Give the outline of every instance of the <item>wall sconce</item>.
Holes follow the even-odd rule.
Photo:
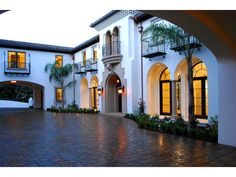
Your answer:
[[[119,95],[120,94],[124,93],[124,86],[119,86],[121,87],[117,87],[117,91]]]
[[[100,96],[103,92],[103,87],[99,86],[97,89],[98,95]]]

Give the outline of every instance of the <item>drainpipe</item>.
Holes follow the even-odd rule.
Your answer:
[[[142,58],[143,48],[142,40],[143,32],[143,27],[141,22],[139,22],[140,26],[139,25],[138,30],[140,34],[141,49],[141,100],[143,103],[143,56]]]
[[[74,69],[75,59],[74,55],[72,55],[73,67],[72,66],[73,72],[73,104],[75,104],[76,103],[75,98],[75,70]]]

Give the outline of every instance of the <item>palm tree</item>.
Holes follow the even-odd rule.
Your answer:
[[[192,60],[192,56],[194,49],[198,46],[194,46],[201,43],[198,40],[196,43],[192,43],[192,36],[189,34],[185,33],[182,29],[178,27],[173,25],[159,24],[152,24],[144,30],[144,36],[149,35],[151,35],[152,39],[153,42],[157,42],[161,40],[162,39],[164,39],[166,44],[172,47],[174,44],[177,48],[179,47],[184,54],[187,61],[188,81],[188,96],[189,100],[188,105],[188,114],[189,112],[188,121],[188,128],[194,127],[196,124],[196,119],[194,115],[194,105],[193,84],[193,79]]]
[[[75,85],[76,80],[74,79],[68,83],[66,84],[65,78],[66,79],[71,73],[72,75],[73,69],[77,69],[77,65],[75,64],[67,64],[64,66],[59,66],[59,63],[57,61],[52,64],[49,63],[45,66],[44,71],[47,72],[49,71],[49,81],[51,82],[53,81],[57,83],[62,89],[62,102],[61,100],[62,109],[66,108],[65,107],[65,99],[64,92],[65,94],[65,89],[72,86],[76,86]]]

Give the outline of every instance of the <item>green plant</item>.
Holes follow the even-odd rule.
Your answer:
[[[67,77],[71,74],[72,74],[73,68],[77,68],[78,66],[75,64],[67,64],[64,66],[60,66],[59,68],[59,64],[57,61],[52,64],[47,64],[44,69],[45,72],[48,72],[49,70],[49,80],[50,82],[54,81],[55,82],[59,85],[62,90],[62,96],[61,105],[63,110],[65,107],[65,95],[64,97],[65,89],[68,87],[70,87],[75,84],[75,80],[72,81],[66,84],[65,81]]]
[[[147,123],[147,121],[150,116],[146,114],[141,114],[143,115],[137,115],[135,119],[138,124],[138,127],[141,128],[145,128],[145,126]]]

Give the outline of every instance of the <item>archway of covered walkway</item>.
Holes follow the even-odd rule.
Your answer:
[[[234,136],[236,133],[236,120],[235,116],[236,98],[236,92],[235,94],[236,86],[236,35],[235,31],[236,27],[236,11],[217,11],[215,10],[207,11],[193,10],[195,11],[185,10],[177,10],[171,11],[165,10],[147,10],[143,12],[162,18],[171,22],[179,26],[188,32],[194,35],[208,47],[213,53],[216,57],[219,65],[219,129],[219,136],[218,143],[236,146],[236,139]]]

